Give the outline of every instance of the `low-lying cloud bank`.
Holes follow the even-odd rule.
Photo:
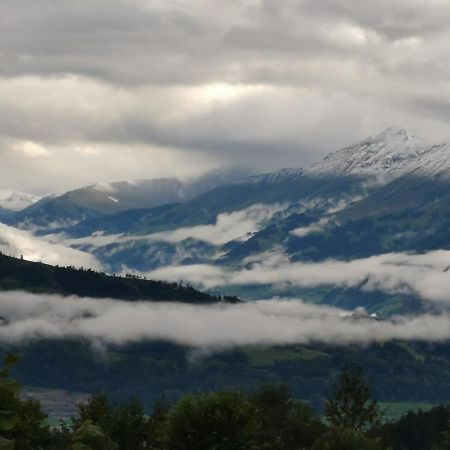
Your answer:
[[[317,342],[335,344],[382,342],[392,340],[446,341],[450,339],[450,316],[446,314],[436,315],[422,315],[414,317],[398,317],[392,321],[358,320],[343,318],[341,310],[305,304],[299,301],[272,300],[233,305],[202,306],[185,304],[169,303],[130,302],[31,294],[20,292],[0,293],[0,315],[3,319],[0,328],[0,342],[19,343],[41,338],[85,338],[96,344],[123,344],[146,340],[163,340],[200,349],[220,349],[248,345],[304,344]]]
[[[102,264],[92,255],[82,251],[70,248],[58,243],[49,242],[43,238],[35,236],[29,231],[19,229],[0,223],[0,251],[8,255],[16,257],[23,256],[25,259],[33,261],[41,261],[48,264],[65,266],[72,265],[78,267],[88,267],[97,270],[102,270]]]
[[[205,242],[214,246],[220,246],[228,242],[235,240],[245,240],[253,233],[259,230],[261,225],[272,218],[279,212],[286,208],[286,205],[275,203],[277,204],[255,204],[245,209],[217,215],[215,223],[188,227],[181,227],[173,230],[143,235],[107,234],[99,232],[87,237],[72,239],[66,237],[62,234],[56,235],[49,235],[46,237],[50,242],[59,243],[71,246],[85,246],[89,248],[98,248],[113,244],[119,245],[120,244],[138,241],[156,241],[172,243],[179,243],[187,239],[193,239]]]
[[[389,253],[351,261],[331,260],[315,263],[287,262],[281,255],[262,255],[248,267],[235,270],[228,270],[214,265],[193,265],[164,267],[146,274],[152,278],[173,281],[184,281],[206,289],[232,285],[254,285],[287,284],[303,287],[313,287],[327,285],[342,287],[361,286],[361,289],[372,291],[379,290],[391,293],[403,293],[414,294],[431,301],[450,302],[450,251],[440,250],[423,254]]]

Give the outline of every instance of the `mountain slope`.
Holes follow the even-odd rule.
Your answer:
[[[421,138],[400,128],[390,128],[379,134],[368,138],[357,144],[339,150],[326,156],[323,160],[310,168],[307,173],[317,175],[326,173],[340,175],[357,175],[365,177],[369,181],[384,184],[407,174],[415,174],[425,176],[450,171],[450,161],[448,157],[449,149],[447,144],[433,145],[426,144]]]
[[[12,215],[13,215],[13,211],[6,209],[0,207],[0,222],[8,222]]]
[[[450,241],[450,234],[446,231],[450,209],[450,147],[446,145],[429,146],[420,139],[401,129],[391,128],[378,135],[328,155],[325,159],[304,172],[305,176],[332,177],[339,179],[358,179],[369,188],[365,191],[360,191],[361,196],[327,211],[314,205],[299,211],[291,207],[291,213],[257,233],[246,242],[233,244],[227,257],[235,260],[256,252],[266,250],[272,245],[284,243],[287,253],[300,258],[319,260],[330,257],[347,257],[368,256],[377,252],[405,250],[447,248]],[[422,238],[434,234],[436,239],[434,244],[425,245]],[[397,242],[393,238],[403,230],[408,232]],[[362,239],[358,246],[358,236]],[[369,225],[376,223],[375,228]]]
[[[212,172],[198,178],[183,181],[176,178],[169,178],[115,182],[111,183],[98,183],[55,196],[49,196],[20,212],[14,217],[13,224],[21,224],[27,226],[37,226],[47,228],[70,225],[79,221],[113,214],[128,210],[156,207],[163,204],[184,202],[220,185],[243,177],[245,172],[237,170],[228,170]]]
[[[118,232],[139,235],[175,229],[183,227],[213,224],[220,214],[243,210],[255,204],[271,204],[278,203],[285,206],[285,212],[274,217],[274,223],[282,223],[285,218],[294,229],[311,222],[340,209],[344,210],[365,198],[371,198],[392,180],[396,180],[409,173],[415,173],[418,168],[442,166],[441,162],[446,149],[426,146],[419,138],[409,135],[405,130],[389,129],[379,135],[366,139],[360,143],[328,155],[322,162],[307,170],[299,169],[286,169],[250,177],[218,187],[180,204],[166,205],[162,208],[127,212],[104,219],[95,219],[83,222],[67,231],[72,236],[87,236],[95,232],[107,234]],[[280,234],[291,230],[281,225],[277,239],[285,239]],[[246,246],[239,241],[238,245]],[[297,217],[299,222],[295,223]]]
[[[19,211],[28,207],[35,203],[41,199],[41,197],[31,194],[10,190],[6,190],[0,189],[0,209],[12,211]]]
[[[169,283],[139,279],[135,277],[121,277],[111,276],[90,270],[77,269],[69,267],[57,267],[13,258],[0,253],[0,290],[18,290],[36,293],[45,293],[65,295],[75,295],[81,297],[87,296],[97,298],[109,298],[135,301],[139,300],[152,301],[170,301],[207,304],[223,301],[222,297],[212,296],[198,291],[192,288],[181,286],[175,283]],[[237,298],[226,297],[225,302],[238,302]]]
[[[283,203],[294,206],[290,209],[293,214],[311,207],[324,211],[339,203],[352,203],[356,199],[366,197],[381,187],[403,176],[415,174],[420,177],[443,176],[450,170],[449,148],[445,145],[429,146],[419,138],[401,129],[391,128],[380,134],[364,140],[359,143],[330,154],[320,162],[309,169],[285,169],[265,174],[253,176],[215,188],[190,200],[159,211],[149,210],[147,216],[142,212],[137,223],[131,219],[127,222],[124,214],[119,218],[128,232],[139,234],[168,229],[178,226],[194,225],[212,223],[219,213],[240,210],[256,203]],[[100,230],[108,232],[107,224],[103,223],[104,227],[95,229],[95,225],[89,228],[93,231]]]
[[[338,202],[344,198],[350,198],[364,194],[367,190],[358,177],[335,177],[321,176],[313,177],[299,171],[294,174],[288,174],[283,171],[248,178],[242,181],[225,185],[209,191],[189,201],[171,206],[159,211],[149,210],[147,214],[142,214],[138,222],[129,221],[128,232],[138,234],[161,231],[186,226],[192,226],[213,223],[219,214],[227,212],[239,211],[256,204],[283,204],[287,205],[312,202],[318,202],[326,206]],[[122,221],[125,216],[121,216]]]

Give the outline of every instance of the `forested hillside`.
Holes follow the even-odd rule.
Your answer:
[[[232,388],[251,389],[261,384],[272,383],[288,383],[296,397],[307,400],[316,408],[321,409],[331,379],[345,365],[358,364],[363,368],[372,385],[375,398],[380,401],[391,403],[439,404],[450,400],[450,344],[432,345],[424,344],[391,343],[362,346],[303,345],[276,347],[247,346],[214,354],[207,354],[167,342],[144,342],[120,346],[110,346],[94,352],[88,342],[81,340],[52,340],[46,339],[19,345],[0,346],[0,358],[10,352],[23,354],[23,361],[16,369],[16,374],[26,385],[90,393],[105,391],[117,402],[138,397],[148,412],[156,400],[163,394],[174,401],[189,391],[206,392]]]
[[[235,297],[224,297],[212,296],[198,291],[192,288],[174,283],[146,280],[131,276],[123,277],[111,276],[88,269],[69,267],[60,267],[13,258],[0,253],[0,290],[21,290],[36,293],[46,293],[66,295],[86,296],[98,298],[109,298],[127,300],[173,301],[205,304],[223,301],[230,302],[240,301]]]

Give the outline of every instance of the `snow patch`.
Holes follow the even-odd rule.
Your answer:
[[[9,190],[0,190],[0,208],[1,208],[13,211],[19,211],[35,203],[41,199],[41,197],[31,194],[17,191]]]
[[[309,169],[306,173],[312,175],[330,174],[347,176],[352,175],[368,177],[377,183],[385,183],[403,175],[417,173],[427,174],[439,172],[446,172],[450,174],[450,148],[449,144],[429,145],[419,137],[400,128],[389,128],[382,133],[368,138],[357,144],[339,150],[328,155],[320,162]]]

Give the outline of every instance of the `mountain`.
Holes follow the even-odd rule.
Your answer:
[[[321,161],[310,168],[307,172],[314,174],[359,175],[372,180],[384,183],[404,174],[415,170],[420,167],[432,148],[419,137],[400,128],[389,128],[383,132],[358,143],[329,154]]]
[[[190,200],[178,204],[166,205],[158,209],[151,209],[139,211],[139,219],[137,222],[133,214],[128,221],[125,214],[114,216],[103,221],[95,219],[90,221],[83,222],[66,231],[72,235],[77,235],[79,230],[83,229],[83,234],[89,230],[110,232],[108,228],[102,229],[99,225],[104,225],[121,223],[121,230],[129,233],[140,234],[162,231],[179,227],[194,226],[214,223],[219,214],[242,210],[258,204],[267,205],[280,204],[302,208],[306,205],[312,204],[325,210],[340,201],[349,201],[354,198],[366,194],[369,189],[358,176],[345,176],[337,177],[326,174],[313,176],[300,169],[284,169],[279,171],[253,176],[212,189]]]
[[[353,180],[357,177],[362,185],[367,187],[366,193],[360,189],[360,195],[327,210],[318,206],[323,199],[318,198],[307,207],[299,211],[291,207],[292,213],[261,230],[245,242],[232,245],[227,256],[228,260],[233,261],[270,248],[274,245],[282,243],[285,252],[294,260],[320,261],[329,258],[350,259],[388,252],[437,250],[450,248],[450,147],[446,144],[432,145],[424,144],[422,140],[404,130],[391,128],[358,144],[334,152],[304,173],[311,176]]]
[[[168,203],[154,207],[128,210],[83,220],[59,233],[48,235],[43,238],[93,254],[109,271],[118,272],[125,270],[147,272],[176,265],[189,283],[198,280],[192,273],[198,270],[244,270],[254,261],[264,261],[266,254],[280,254],[288,263],[307,262],[315,263],[333,259],[348,261],[394,252],[421,252],[450,249],[450,146],[445,144],[431,145],[402,129],[390,128],[379,134],[332,153],[310,168],[283,169],[268,173],[249,176],[219,185],[178,203]],[[248,298],[267,298],[275,295],[306,298],[311,301],[353,308],[364,302],[370,312],[392,313],[421,311],[420,298],[409,293],[368,292],[362,283],[360,288],[313,287],[309,289],[269,283],[265,285],[222,286],[220,290]]]
[[[8,222],[8,221],[11,217],[13,215],[13,211],[1,208],[0,209],[0,222]]]
[[[327,211],[337,204],[345,205],[369,196],[381,186],[408,174],[416,174],[422,177],[446,173],[450,170],[449,147],[445,145],[431,146],[416,136],[409,134],[404,129],[390,128],[380,134],[366,139],[359,143],[330,154],[320,162],[308,169],[284,169],[269,173],[250,176],[208,191],[190,200],[159,211],[149,210],[146,217],[144,212],[140,213],[138,224],[132,220],[127,223],[124,215],[120,216],[120,220],[123,225],[122,230],[137,234],[158,231],[173,227],[173,224],[188,226],[212,223],[220,213],[243,209],[257,203],[269,204],[278,202],[291,206],[290,212],[308,209]],[[90,229],[95,229],[95,221]]]
[[[317,215],[332,210],[337,206],[341,208],[367,197],[382,186],[407,173],[413,173],[426,166],[439,168],[448,151],[441,147],[429,147],[418,138],[410,135],[404,130],[391,128],[376,136],[366,139],[360,143],[330,154],[319,163],[309,169],[284,169],[273,172],[251,176],[219,186],[182,203],[171,205],[166,205],[160,209],[150,209],[128,214],[127,212],[108,218],[83,222],[67,231],[73,236],[86,235],[96,231],[141,234],[167,230],[183,226],[194,226],[214,223],[219,214],[241,210],[256,204],[269,204],[278,203],[286,205],[286,217],[293,214],[312,212]]]
[[[11,211],[19,211],[28,207],[35,203],[41,199],[41,197],[31,194],[10,190],[0,190],[0,209]]]
[[[410,289],[408,283],[417,266],[432,270],[425,287],[435,293],[448,286],[447,252],[427,256],[430,250],[450,250],[450,145],[431,145],[402,129],[390,128],[382,133],[334,152],[310,168],[291,168],[235,179],[229,178],[181,196],[178,183],[159,180],[135,189],[129,184],[95,185],[55,198],[45,199],[15,216],[48,226],[53,220],[78,222],[61,230],[43,232],[35,238],[91,253],[110,273],[159,273],[158,279],[210,283],[207,294],[172,283],[106,275],[87,270],[54,267],[0,256],[0,288],[83,296],[213,303],[246,299],[284,297],[351,310],[363,305],[370,314],[378,312],[384,321],[401,321],[396,314],[443,313],[449,302],[432,300],[419,289]],[[12,351],[24,353],[24,364],[18,368],[22,379],[30,385],[86,391],[106,390],[118,399],[137,396],[149,407],[163,393],[172,399],[189,390],[211,391],[223,387],[249,388],[260,383],[289,382],[297,396],[320,406],[329,388],[329,374],[356,361],[373,381],[376,398],[386,401],[447,401],[449,392],[450,346],[447,342],[407,342],[398,340],[364,345],[315,344],[272,347],[248,346],[206,355],[204,351],[160,341],[131,342],[122,346],[113,344],[101,347],[101,356],[91,351],[85,341],[74,339],[47,339],[0,347],[0,354]],[[379,256],[387,253],[391,255],[382,269],[381,278],[372,278],[359,266],[363,264],[379,264]],[[310,285],[292,282],[285,275],[293,274],[297,280],[320,280]],[[144,191],[148,188],[154,193],[144,205]],[[332,283],[319,282],[331,272],[334,277]],[[253,267],[259,268],[259,279],[250,277]],[[400,268],[402,277],[396,279],[389,276]],[[233,298],[218,297],[218,291]],[[440,261],[433,270],[434,257]],[[393,289],[384,289],[383,281]],[[354,275],[357,282],[347,282]]]
[[[11,223],[23,226],[36,226],[46,228],[54,228],[72,225],[82,220],[110,215],[124,211],[145,208],[150,208],[165,204],[184,202],[220,185],[231,182],[244,176],[246,172],[235,169],[231,170],[215,171],[197,178],[182,180],[175,178],[168,178],[114,182],[110,183],[98,183],[67,192],[61,195],[54,195],[45,197],[36,203],[16,214]]]
[[[137,278],[132,276],[124,277],[111,276],[88,269],[76,269],[72,267],[59,267],[10,257],[0,253],[0,291],[25,291],[35,293],[59,294],[65,296],[74,295],[80,297],[109,298],[133,301],[141,300],[146,301],[159,301],[184,302],[198,304],[212,304],[220,302],[236,303],[240,301],[235,297],[226,297],[212,296],[189,287],[182,286],[175,283],[168,283]]]

